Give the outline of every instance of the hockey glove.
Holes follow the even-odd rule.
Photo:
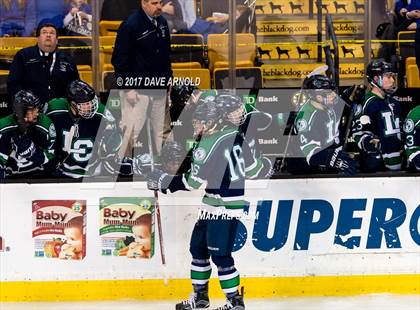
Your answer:
[[[172,179],[172,177],[168,174],[158,169],[154,169],[153,171],[148,172],[146,176],[147,180],[147,185],[148,189],[153,190],[157,190],[162,192],[165,193],[169,186]]]
[[[329,167],[335,168],[342,172],[347,176],[351,176],[355,174],[356,172],[356,161],[349,156],[349,154],[341,150],[341,148],[336,148],[338,149],[335,149],[331,156],[329,163]]]
[[[411,161],[412,166],[418,171],[420,171],[420,154],[418,154],[418,155],[414,157]]]
[[[362,143],[361,141],[362,150],[370,154],[371,155],[376,156],[380,154],[380,140],[377,138],[373,136],[367,136],[363,138]]]
[[[118,152],[122,142],[122,138],[120,133],[114,126],[110,126],[112,127],[105,129],[103,134],[104,134],[100,141],[99,150],[98,148],[99,157],[103,159],[110,155],[113,155]]]
[[[136,175],[147,175],[151,170],[151,156],[147,153],[139,155],[138,155],[133,158],[133,173]]]
[[[41,149],[35,147],[34,143],[33,142],[27,135],[23,135],[18,137],[14,139],[14,147],[17,157],[24,158],[27,160],[32,162],[37,165],[42,165],[45,161],[45,156]]]

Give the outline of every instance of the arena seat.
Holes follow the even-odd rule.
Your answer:
[[[101,36],[116,36],[117,31],[122,21],[115,21],[103,20],[99,22],[100,37]]]
[[[225,68],[229,67],[228,57],[229,53],[228,40],[228,34],[208,34],[208,46],[209,68],[212,71],[217,68]],[[236,67],[250,67],[254,66],[255,56],[256,58],[256,48],[255,37],[253,34],[245,33],[236,34]]]
[[[60,36],[58,39],[58,46],[62,52],[68,56],[76,65],[85,65],[92,66],[92,41],[91,37],[83,36]]]
[[[194,81],[195,77],[200,79],[200,83],[197,87],[201,89],[210,89],[211,87],[210,72],[208,69],[173,69],[173,76],[175,77],[182,78],[186,78],[186,77],[190,78]]]
[[[202,35],[198,34],[171,34],[171,60],[173,68],[201,68],[205,61],[204,56],[204,40]]]
[[[111,63],[112,54],[115,43],[116,36],[100,36],[99,41],[100,46],[99,61],[100,70],[101,72],[106,71],[113,71],[114,69]]]
[[[16,53],[22,48],[35,45],[37,41],[35,37],[0,37],[0,70],[8,70],[11,64]]]
[[[407,76],[407,87],[412,88],[420,88],[420,83],[419,70],[416,64],[412,64],[407,67],[406,78]]]
[[[257,67],[246,67],[242,68],[236,68],[236,88],[263,88],[263,79],[262,72],[261,68]],[[223,68],[218,68],[213,71],[214,77],[214,88],[219,89],[224,89],[229,88],[228,81],[229,69]]]

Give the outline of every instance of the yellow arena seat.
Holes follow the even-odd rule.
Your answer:
[[[263,78],[262,71],[260,67],[242,67],[236,69],[236,88],[263,88]],[[223,68],[216,68],[213,73],[214,79],[214,89],[224,89],[229,88],[228,81],[229,69]]]
[[[80,78],[80,79],[84,81],[90,85],[91,86],[93,86],[92,71],[81,71],[79,72]]]
[[[36,44],[37,40],[35,37],[0,37],[0,63],[3,68],[9,68],[11,64],[16,53],[22,48],[32,46]]]
[[[116,36],[117,31],[122,21],[113,21],[103,20],[99,22],[100,34],[100,36]]]
[[[225,68],[229,66],[228,57],[229,57],[228,36],[227,34],[208,34],[208,47],[209,69],[212,71],[217,68]],[[256,55],[256,50],[255,35],[248,33],[240,33],[236,35],[236,67],[253,67]]]
[[[112,54],[115,43],[116,36],[102,36],[99,38],[100,46],[99,60],[100,68],[101,72],[106,71],[113,71],[114,69],[111,63]]]
[[[407,79],[407,87],[412,88],[420,88],[420,83],[419,70],[416,64],[412,65],[408,65],[406,75]]]
[[[195,82],[196,80],[200,83],[196,86],[201,89],[210,89],[211,87],[210,72],[208,69],[173,69],[173,74],[174,78],[188,78]]]
[[[173,68],[201,68],[204,61],[204,40],[202,35],[198,34],[171,34],[171,62]]]

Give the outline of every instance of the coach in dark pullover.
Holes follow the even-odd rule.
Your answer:
[[[140,0],[141,4],[139,9],[122,23],[118,31],[111,62],[114,67],[117,79],[117,85],[121,88],[167,88],[167,84],[172,74],[170,58],[170,34],[167,22],[162,15],[162,6],[160,0]]]
[[[31,91],[39,97],[44,103],[54,98],[65,97],[66,93],[67,85],[74,80],[79,79],[79,75],[75,64],[57,49],[57,28],[52,24],[43,24],[37,28],[37,45],[21,49],[15,56],[11,66],[7,84],[9,94],[12,99],[18,91],[23,89]]]

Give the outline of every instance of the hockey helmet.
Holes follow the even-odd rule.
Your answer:
[[[396,91],[398,87],[397,74],[395,70],[391,64],[387,62],[383,59],[375,59],[370,62],[367,67],[366,71],[366,75],[369,83],[385,92],[387,94],[392,94]],[[384,81],[384,78],[392,78],[394,81],[386,82]]]
[[[243,103],[240,97],[234,94],[228,93],[222,93],[215,98],[216,105],[222,112],[224,120],[229,122],[236,126],[240,126],[245,121],[246,111]]]
[[[184,150],[181,145],[181,144],[175,141],[167,141],[163,146],[161,152],[161,160],[163,167],[165,171],[171,174],[176,174],[179,168],[184,160],[186,155]]]
[[[303,82],[302,89],[306,90],[306,95],[314,100],[319,101],[326,106],[333,105],[336,101],[336,95],[334,91],[336,87],[335,83],[328,77],[324,75],[320,74],[317,74],[306,77]],[[318,96],[322,96],[322,100],[318,100]]]
[[[199,101],[193,114],[192,120],[193,124],[194,132],[194,136],[197,136],[201,134],[210,134],[214,132],[218,128],[216,127],[220,124],[220,120],[222,116],[219,109],[214,101],[207,101],[199,100]]]
[[[68,85],[67,92],[67,97],[69,101],[72,106],[77,112],[77,114],[83,118],[88,119],[93,117],[97,110],[99,105],[99,100],[95,93],[94,89],[85,82],[81,80],[75,80]]]
[[[18,123],[20,131],[26,131],[27,127],[34,121],[28,123],[27,114],[28,110],[36,110],[36,113],[43,110],[44,104],[40,100],[33,92],[25,90],[21,90],[16,93],[13,99],[13,103],[12,108]],[[35,120],[36,122],[36,117]]]

